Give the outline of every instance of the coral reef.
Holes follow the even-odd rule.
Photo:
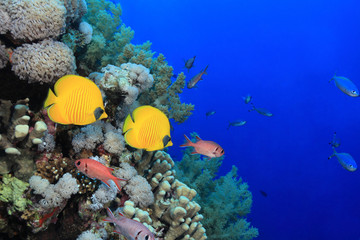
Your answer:
[[[21,153],[16,146],[30,147],[34,144],[39,144],[43,141],[40,139],[47,128],[44,122],[40,121],[36,122],[34,128],[33,126],[31,131],[29,124],[31,119],[29,115],[31,113],[27,105],[29,100],[25,99],[13,105],[10,100],[0,100],[0,108],[1,122],[0,133],[1,131],[0,140],[0,145],[1,149],[4,149],[6,154],[13,154],[20,155]]]
[[[0,69],[11,86],[13,80],[44,97],[35,99],[15,96],[0,100],[0,172],[2,176],[0,184],[0,238],[37,239],[125,239],[113,233],[114,227],[103,220],[106,215],[105,208],[110,207],[118,212],[122,211],[128,217],[142,222],[158,239],[170,240],[189,239],[193,240],[214,239],[250,239],[257,236],[257,229],[251,227],[245,218],[250,211],[252,200],[247,185],[237,178],[235,169],[227,175],[213,180],[222,160],[216,159],[207,164],[186,154],[177,171],[170,155],[164,151],[147,152],[126,145],[122,133],[123,120],[128,113],[139,105],[154,105],[178,123],[184,122],[192,113],[194,106],[180,102],[180,95],[185,85],[185,76],[182,72],[172,82],[173,70],[162,54],[155,55],[149,41],[139,45],[130,44],[135,32],[121,22],[121,6],[105,0],[74,0],[5,0],[0,2]],[[67,74],[75,74],[77,69],[79,75],[91,77],[101,89],[109,118],[86,126],[58,125],[51,121],[42,107],[47,88],[52,86],[57,79]],[[128,180],[121,182],[121,191],[117,191],[110,181],[110,188],[95,179],[90,179],[76,169],[75,161],[82,158],[93,158],[114,170],[113,175]],[[228,230],[228,235],[221,235],[220,229]],[[218,215],[219,219],[214,218],[213,212]],[[191,170],[182,170],[191,165]],[[8,91],[5,86],[0,92]],[[240,233],[233,233],[237,227]],[[176,176],[178,170],[180,178]]]
[[[258,229],[251,226],[245,217],[249,214],[252,204],[252,195],[248,188],[247,183],[243,183],[241,178],[237,178],[237,169],[234,165],[232,169],[227,175],[215,179],[216,174],[222,162],[222,158],[214,158],[210,160],[201,159],[200,155],[191,155],[192,150],[189,148],[184,151],[182,160],[176,164],[176,171],[179,179],[199,192],[198,196],[194,199],[203,207],[201,212],[204,216],[203,224],[210,239],[232,239],[236,240],[241,239],[247,240],[252,239],[258,236]],[[191,135],[195,141],[196,132]]]
[[[3,202],[8,203],[7,208],[8,214],[11,215],[16,211],[20,211],[20,212],[24,211],[28,204],[29,204],[33,203],[28,199],[23,196],[24,195],[24,191],[28,188],[29,184],[7,174],[8,175],[3,175],[2,181],[0,184],[0,202]]]
[[[53,83],[61,77],[68,74],[74,74],[76,69],[75,58],[70,48],[63,43],[51,40],[44,40],[38,43],[25,44],[15,49],[12,58],[12,69],[19,78],[23,80],[28,80],[28,82]]]
[[[10,31],[12,38],[19,40],[26,41],[41,40],[47,38],[57,37],[64,32],[66,26],[65,19],[66,10],[63,4],[59,1],[37,0],[3,0],[1,3],[1,9],[5,10],[9,17],[9,22],[6,30]]]
[[[9,55],[6,49],[6,46],[1,44],[1,40],[0,42],[0,69],[4,68],[7,64],[9,59]],[[0,18],[1,20],[1,16]]]

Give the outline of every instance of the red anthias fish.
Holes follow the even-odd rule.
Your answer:
[[[196,84],[201,80],[202,80],[202,76],[205,74],[207,74],[206,69],[207,71],[208,66],[208,64],[205,69],[196,75],[188,82],[187,87],[188,88],[190,89],[195,87]]]
[[[222,147],[216,143],[212,141],[205,141],[200,138],[201,137],[196,136],[197,142],[193,143],[185,134],[184,136],[187,142],[184,144],[180,145],[180,147],[186,147],[191,146],[189,147],[194,147],[194,151],[190,154],[201,154],[206,156],[210,158],[209,159],[217,157],[222,157],[220,156],[224,155],[224,151]]]
[[[115,224],[115,232],[124,236],[129,240],[155,240],[155,238],[152,232],[145,226],[141,223],[137,221],[124,217],[123,215],[119,213],[119,218],[116,218],[113,214],[109,208],[107,208],[107,211],[108,217],[104,219],[104,221],[109,222],[111,222]]]
[[[117,188],[119,192],[121,191],[121,187],[120,186],[119,181],[127,181],[126,179],[118,178],[112,175],[111,172],[115,170],[114,169],[109,167],[104,166],[104,165],[97,161],[93,159],[80,159],[76,161],[75,160],[75,165],[78,169],[81,172],[90,178],[95,179],[95,178],[100,180],[110,188],[110,184],[109,180],[111,180],[115,183]]]

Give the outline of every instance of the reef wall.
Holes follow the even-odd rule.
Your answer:
[[[166,61],[164,55],[152,52],[150,41],[140,45],[130,44],[135,32],[121,22],[121,6],[105,0],[19,0],[2,0],[0,4],[0,82],[2,86],[0,90],[0,237],[15,239],[120,239],[125,237],[113,232],[113,225],[103,222],[107,207],[123,211],[126,217],[134,219],[144,224],[159,239],[173,240],[184,239],[250,239],[257,236],[254,232],[246,238],[216,236],[222,226],[228,227],[232,232],[239,227],[243,232],[256,231],[242,218],[250,211],[251,194],[236,176],[235,170],[218,181],[211,180],[211,193],[198,186],[179,179],[176,174],[174,161],[166,151],[149,152],[134,149],[125,144],[122,129],[124,118],[139,105],[152,105],[163,111],[168,117],[178,123],[185,122],[194,109],[194,105],[181,102],[179,97],[185,85],[185,76],[183,72],[172,82],[173,69]],[[86,126],[62,125],[53,123],[42,106],[48,91],[60,77],[69,74],[77,74],[93,80],[101,89],[109,118],[105,121],[99,121]],[[120,192],[104,186],[99,180],[88,178],[76,170],[75,161],[84,158],[92,158],[114,169],[113,175],[125,179]],[[223,214],[221,219],[242,217],[233,225],[226,219],[221,226],[209,209],[227,201],[240,201],[236,197],[241,197],[239,211]],[[222,196],[222,202],[205,202],[202,197],[210,194],[214,199],[219,197],[224,186],[235,191],[235,196]],[[182,170],[181,179],[187,174]]]

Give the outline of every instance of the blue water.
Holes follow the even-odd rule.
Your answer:
[[[270,1],[260,0],[222,1],[184,0],[180,1],[158,0],[122,0],[121,4],[123,8],[123,22],[135,30],[134,44],[149,40],[153,43],[152,50],[165,55],[169,64],[175,68],[175,72],[183,71],[183,60],[196,55],[195,67],[186,74],[188,80],[209,64],[208,73],[195,89],[185,89],[181,97],[182,101],[195,104],[195,112],[184,124],[176,125],[172,134],[174,145],[170,150],[175,159],[181,159],[181,149],[177,146],[183,143],[183,135],[195,131],[204,139],[215,141],[225,149],[226,155],[221,171],[225,175],[235,164],[239,169],[239,175],[248,183],[253,194],[253,208],[249,218],[253,225],[259,229],[260,235],[258,239],[331,239],[358,240],[360,236],[360,172],[347,172],[335,159],[327,160],[332,152],[329,144],[335,130],[342,143],[337,151],[350,153],[360,165],[359,139],[360,127],[360,99],[347,96],[329,82],[334,73],[348,77],[360,88],[360,1],[356,0],[280,0]],[[275,115],[270,118],[247,110],[251,108],[241,100],[248,93],[252,95],[255,106],[269,109]],[[242,127],[226,129],[229,122],[239,119],[248,120],[247,124]],[[216,109],[216,114],[206,119],[205,112]],[[260,195],[260,190],[267,192],[267,197]]]

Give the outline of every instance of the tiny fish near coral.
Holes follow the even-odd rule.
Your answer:
[[[180,147],[189,147],[187,146],[194,147],[195,150],[190,154],[201,154],[206,156],[210,158],[209,159],[217,157],[222,157],[220,156],[224,155],[224,151],[222,147],[218,144],[212,141],[206,141],[202,140],[199,136],[196,136],[197,142],[193,143],[185,134],[184,136],[187,142],[184,144],[180,145]]]
[[[193,66],[196,56],[193,57],[185,61],[185,68],[189,69],[187,70],[189,71]]]
[[[208,64],[205,69],[196,75],[188,82],[187,87],[188,88],[190,89],[195,87],[196,84],[201,80],[202,80],[202,76],[205,74],[207,74],[206,69],[207,71],[208,66]]]
[[[155,238],[152,232],[145,226],[141,223],[139,222],[125,217],[121,214],[118,219],[116,218],[109,208],[107,208],[108,217],[103,220],[103,221],[110,222],[114,223],[116,228],[115,232],[124,236],[129,240],[155,240]]]
[[[58,80],[55,84],[54,89],[55,93],[50,89],[46,100],[44,104],[44,108],[47,108],[48,115],[52,121],[62,124],[68,124],[85,125],[90,124],[100,119],[107,118],[107,114],[105,112],[102,96],[100,90],[95,83],[88,79],[77,75],[66,75]]]
[[[100,180],[109,187],[110,187],[110,182],[108,181],[112,180],[115,184],[119,192],[122,190],[118,181],[127,181],[126,179],[118,178],[112,175],[111,172],[115,170],[114,169],[109,167],[104,166],[104,165],[97,161],[93,159],[80,159],[76,161],[75,160],[75,165],[79,171],[86,175],[88,177],[93,179],[95,178]]]

